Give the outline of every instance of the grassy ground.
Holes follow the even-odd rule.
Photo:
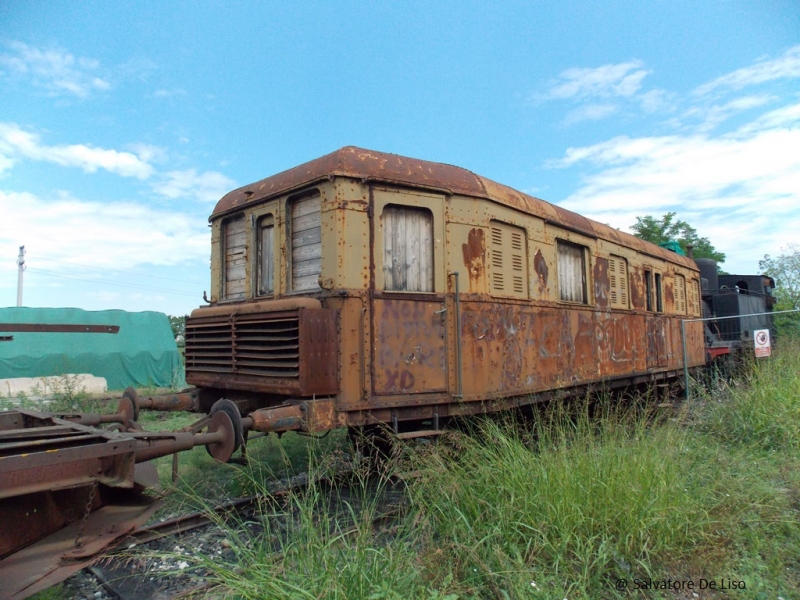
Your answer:
[[[713,392],[696,388],[692,401],[677,408],[652,409],[652,402],[576,402],[548,407],[532,425],[492,421],[473,424],[472,430],[451,433],[439,443],[405,448],[399,468],[423,473],[406,487],[407,510],[389,534],[372,527],[372,518],[382,510],[375,493],[389,483],[357,470],[340,490],[342,498],[332,505],[329,490],[316,485],[291,497],[287,507],[271,507],[266,532],[253,537],[234,527],[229,531],[236,560],[228,564],[196,556],[219,586],[212,594],[236,598],[533,598],[537,599],[652,598],[800,598],[800,343],[783,340],[772,359],[758,361],[738,383],[718,382]],[[317,441],[291,436],[261,438],[250,443],[251,466],[216,465],[200,448],[182,456],[180,489],[205,496],[213,487],[232,494],[257,492],[267,480],[302,470],[323,474],[346,443],[342,434]],[[169,459],[162,459],[162,477],[168,484]],[[652,589],[669,584],[683,590]],[[156,430],[178,422],[160,421]],[[283,552],[276,553],[276,540],[283,542]],[[342,506],[350,515],[342,521]]]
[[[799,344],[784,345],[773,359],[756,363],[748,380],[707,393],[697,390],[694,401],[656,414],[639,403],[617,405],[607,400],[591,406],[584,402],[552,407],[531,427],[486,421],[467,433],[453,433],[443,443],[405,451],[403,468],[422,471],[424,477],[409,484],[407,516],[388,536],[373,529],[370,519],[378,508],[369,500],[378,481],[365,486],[358,502],[347,489],[354,514],[346,528],[337,524],[328,511],[329,504],[316,488],[292,499],[290,516],[274,521],[291,530],[284,552],[276,555],[273,534],[251,539],[234,533],[237,560],[229,565],[207,564],[223,591],[236,598],[553,598],[792,598],[800,597],[800,354]],[[660,585],[683,586],[681,591],[652,589]],[[312,453],[311,469],[323,469]]]

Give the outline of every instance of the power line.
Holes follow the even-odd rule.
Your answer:
[[[72,275],[67,275],[60,273],[43,269],[36,268],[32,268],[28,266],[27,270],[39,274],[43,274],[55,277],[78,280],[106,285],[122,287],[140,290],[156,291],[176,295],[188,296],[196,298],[200,295],[196,293],[183,292],[175,290],[155,287],[102,280],[95,279]]]
[[[171,277],[159,276],[146,273],[122,270],[105,267],[95,266],[65,261],[33,255],[28,255],[29,258],[33,258],[44,261],[81,267],[103,271],[114,272],[158,279],[162,279],[170,281],[177,281],[199,285],[206,285],[196,281],[184,280]]]

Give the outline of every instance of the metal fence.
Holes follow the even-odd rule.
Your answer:
[[[686,334],[686,323],[703,322],[708,358],[712,360],[724,355],[735,354],[742,350],[752,351],[756,357],[768,356],[771,350],[775,335],[774,316],[790,313],[799,315],[800,309],[753,313],[719,317],[685,319],[681,321],[681,331],[684,371],[685,394],[688,400],[690,396],[690,383]]]

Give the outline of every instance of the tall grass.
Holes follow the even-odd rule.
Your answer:
[[[609,409],[591,417],[586,406],[572,415],[556,407],[531,433],[489,421],[482,424],[477,436],[459,436],[451,448],[426,455],[429,476],[411,491],[424,519],[433,554],[439,554],[441,566],[450,569],[470,594],[517,597],[545,584],[556,595],[609,588],[614,579],[652,574],[653,565],[685,555],[709,541],[710,513],[716,502],[712,474],[693,456],[684,431],[666,421],[653,427],[651,417],[641,412]]]
[[[719,438],[738,444],[747,444],[769,450],[800,451],[800,339],[794,338],[781,339],[776,352],[768,359],[752,359],[744,371],[742,384],[724,391],[722,402],[708,397],[706,421],[709,429]]]
[[[197,557],[217,586],[214,593],[239,598],[534,598],[637,598],[635,590],[617,590],[616,579],[730,579],[746,582],[740,598],[800,597],[800,432],[798,428],[800,345],[781,347],[771,360],[756,362],[745,385],[727,389],[675,411],[657,413],[608,398],[598,403],[552,404],[531,427],[485,420],[464,432],[451,432],[439,443],[405,450],[403,467],[422,473],[406,487],[405,512],[389,531],[377,529],[372,521],[384,509],[388,480],[355,471],[347,478],[324,484],[313,480],[307,491],[292,493],[285,504],[267,506],[262,530],[229,524],[234,557],[226,562]],[[256,492],[270,476],[251,468],[246,488]],[[325,472],[316,449],[309,453],[309,473]]]
[[[256,529],[238,521],[218,523],[226,530],[233,554],[227,562],[200,554],[194,557],[196,564],[212,574],[208,580],[215,585],[214,594],[238,598],[335,599],[365,599],[446,598],[428,589],[418,567],[418,555],[413,543],[415,537],[404,530],[385,533],[373,525],[393,504],[387,504],[388,479],[367,477],[365,471],[351,471],[346,480],[328,479],[329,469],[312,459],[308,487],[292,491],[281,502],[264,499],[260,507],[261,523]],[[250,487],[264,489],[263,474],[255,474]]]

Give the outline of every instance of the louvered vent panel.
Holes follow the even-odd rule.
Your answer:
[[[187,322],[186,333],[186,370],[222,373],[248,374],[269,377],[294,378],[299,377],[299,319],[297,315],[277,317],[262,315],[245,315],[234,318],[223,317],[218,320],[206,319],[196,322]]]
[[[497,222],[493,222],[490,228],[489,271],[491,286],[491,291],[494,295],[514,297],[527,297],[527,285],[525,235],[523,230],[513,226]]]

